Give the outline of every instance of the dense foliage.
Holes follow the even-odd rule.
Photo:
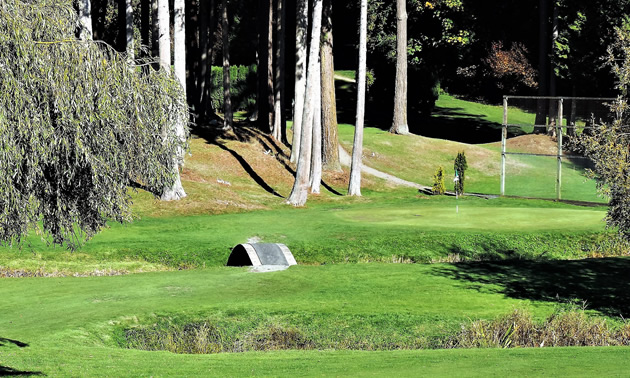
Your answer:
[[[75,39],[76,16],[70,0],[9,0],[0,2],[0,136],[0,242],[18,243],[33,227],[51,237],[52,242],[73,247],[84,237],[89,237],[106,225],[108,218],[119,222],[131,220],[128,185],[133,182],[158,192],[171,185],[173,178],[173,156],[184,141],[177,139],[171,131],[171,124],[187,120],[187,110],[181,87],[164,72],[156,72],[147,67],[132,67],[121,56],[106,45],[93,42],[81,42]]]
[[[592,173],[597,178],[600,191],[610,199],[607,220],[608,226],[617,227],[620,233],[625,239],[630,240],[630,119],[627,114],[628,106],[628,91],[630,87],[630,23],[627,19],[626,27],[616,29],[617,40],[608,49],[607,64],[611,66],[614,73],[618,80],[617,84],[620,94],[618,101],[611,105],[611,110],[615,113],[616,119],[610,124],[601,124],[591,133],[587,133],[580,141],[580,145],[588,156],[592,158],[595,164]]]
[[[456,193],[463,194],[465,189],[465,172],[468,168],[466,157],[464,151],[457,154],[454,164],[454,170],[457,176],[457,181],[455,181],[455,186],[454,190]]]
[[[257,88],[256,75],[256,65],[250,66],[230,66],[231,98],[233,110],[238,111],[246,111],[253,112],[256,105],[256,92]],[[220,110],[223,109],[224,98],[223,87],[223,67],[213,67],[211,72],[212,78],[211,96],[212,102],[212,108]]]

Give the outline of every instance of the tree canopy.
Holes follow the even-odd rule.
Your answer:
[[[73,247],[105,226],[107,220],[122,222],[131,219],[128,185],[136,183],[157,193],[174,182],[173,157],[185,143],[171,132],[174,122],[188,122],[188,112],[182,87],[163,70],[155,71],[144,65],[130,65],[124,57],[103,43],[78,41],[75,37],[77,19],[71,0],[5,0],[0,3],[0,164],[0,240],[4,243],[19,243],[31,229],[36,229],[53,242]]]

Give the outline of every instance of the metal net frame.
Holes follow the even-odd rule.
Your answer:
[[[579,132],[587,132],[596,128],[598,124],[609,121],[612,114],[609,109],[609,104],[619,99],[615,98],[595,97],[536,96],[513,96],[509,95],[503,97],[503,117],[501,137],[501,152],[500,195],[505,197],[506,187],[506,162],[508,155],[535,156],[556,158],[555,199],[562,200],[562,161],[569,159],[589,159],[584,156],[572,154],[565,154],[563,150],[563,136],[575,136]],[[548,134],[555,135],[557,143],[557,149],[556,154],[520,152],[507,152],[508,129],[522,129],[524,126],[534,127],[534,131],[543,130]],[[521,106],[527,111],[536,111],[537,119],[533,124],[515,123],[510,123],[508,108],[511,100],[520,100],[532,104],[535,100],[535,106]],[[600,108],[598,112],[606,116],[597,118],[594,112],[589,115],[583,111],[588,106],[579,106],[580,103],[595,104]],[[580,120],[582,124],[578,125],[578,112]],[[545,117],[538,117],[542,113]],[[567,107],[569,111],[565,114]],[[603,109],[607,109],[604,113]]]

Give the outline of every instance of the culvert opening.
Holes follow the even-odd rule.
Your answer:
[[[280,243],[244,243],[238,245],[233,248],[226,265],[239,267],[248,266],[261,269],[274,267],[287,268],[293,265],[297,265],[295,258],[287,246]]]

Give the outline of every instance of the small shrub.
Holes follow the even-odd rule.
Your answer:
[[[454,336],[445,342],[444,347],[449,348],[482,348],[493,347],[497,348],[526,347],[586,346],[625,346],[630,345],[630,324],[626,323],[619,327],[611,327],[605,318],[590,316],[585,313],[583,309],[571,308],[557,310],[542,323],[533,322],[531,314],[523,310],[515,310],[510,314],[491,321],[479,320],[462,325],[461,330]]]
[[[444,175],[444,171],[442,167],[440,166],[437,170],[433,177],[433,185],[432,190],[433,194],[438,195],[443,195],[445,192]]]
[[[465,172],[468,167],[466,157],[464,151],[458,153],[454,163],[454,169],[459,180],[455,181],[454,190],[456,193],[463,194],[465,186]]]

